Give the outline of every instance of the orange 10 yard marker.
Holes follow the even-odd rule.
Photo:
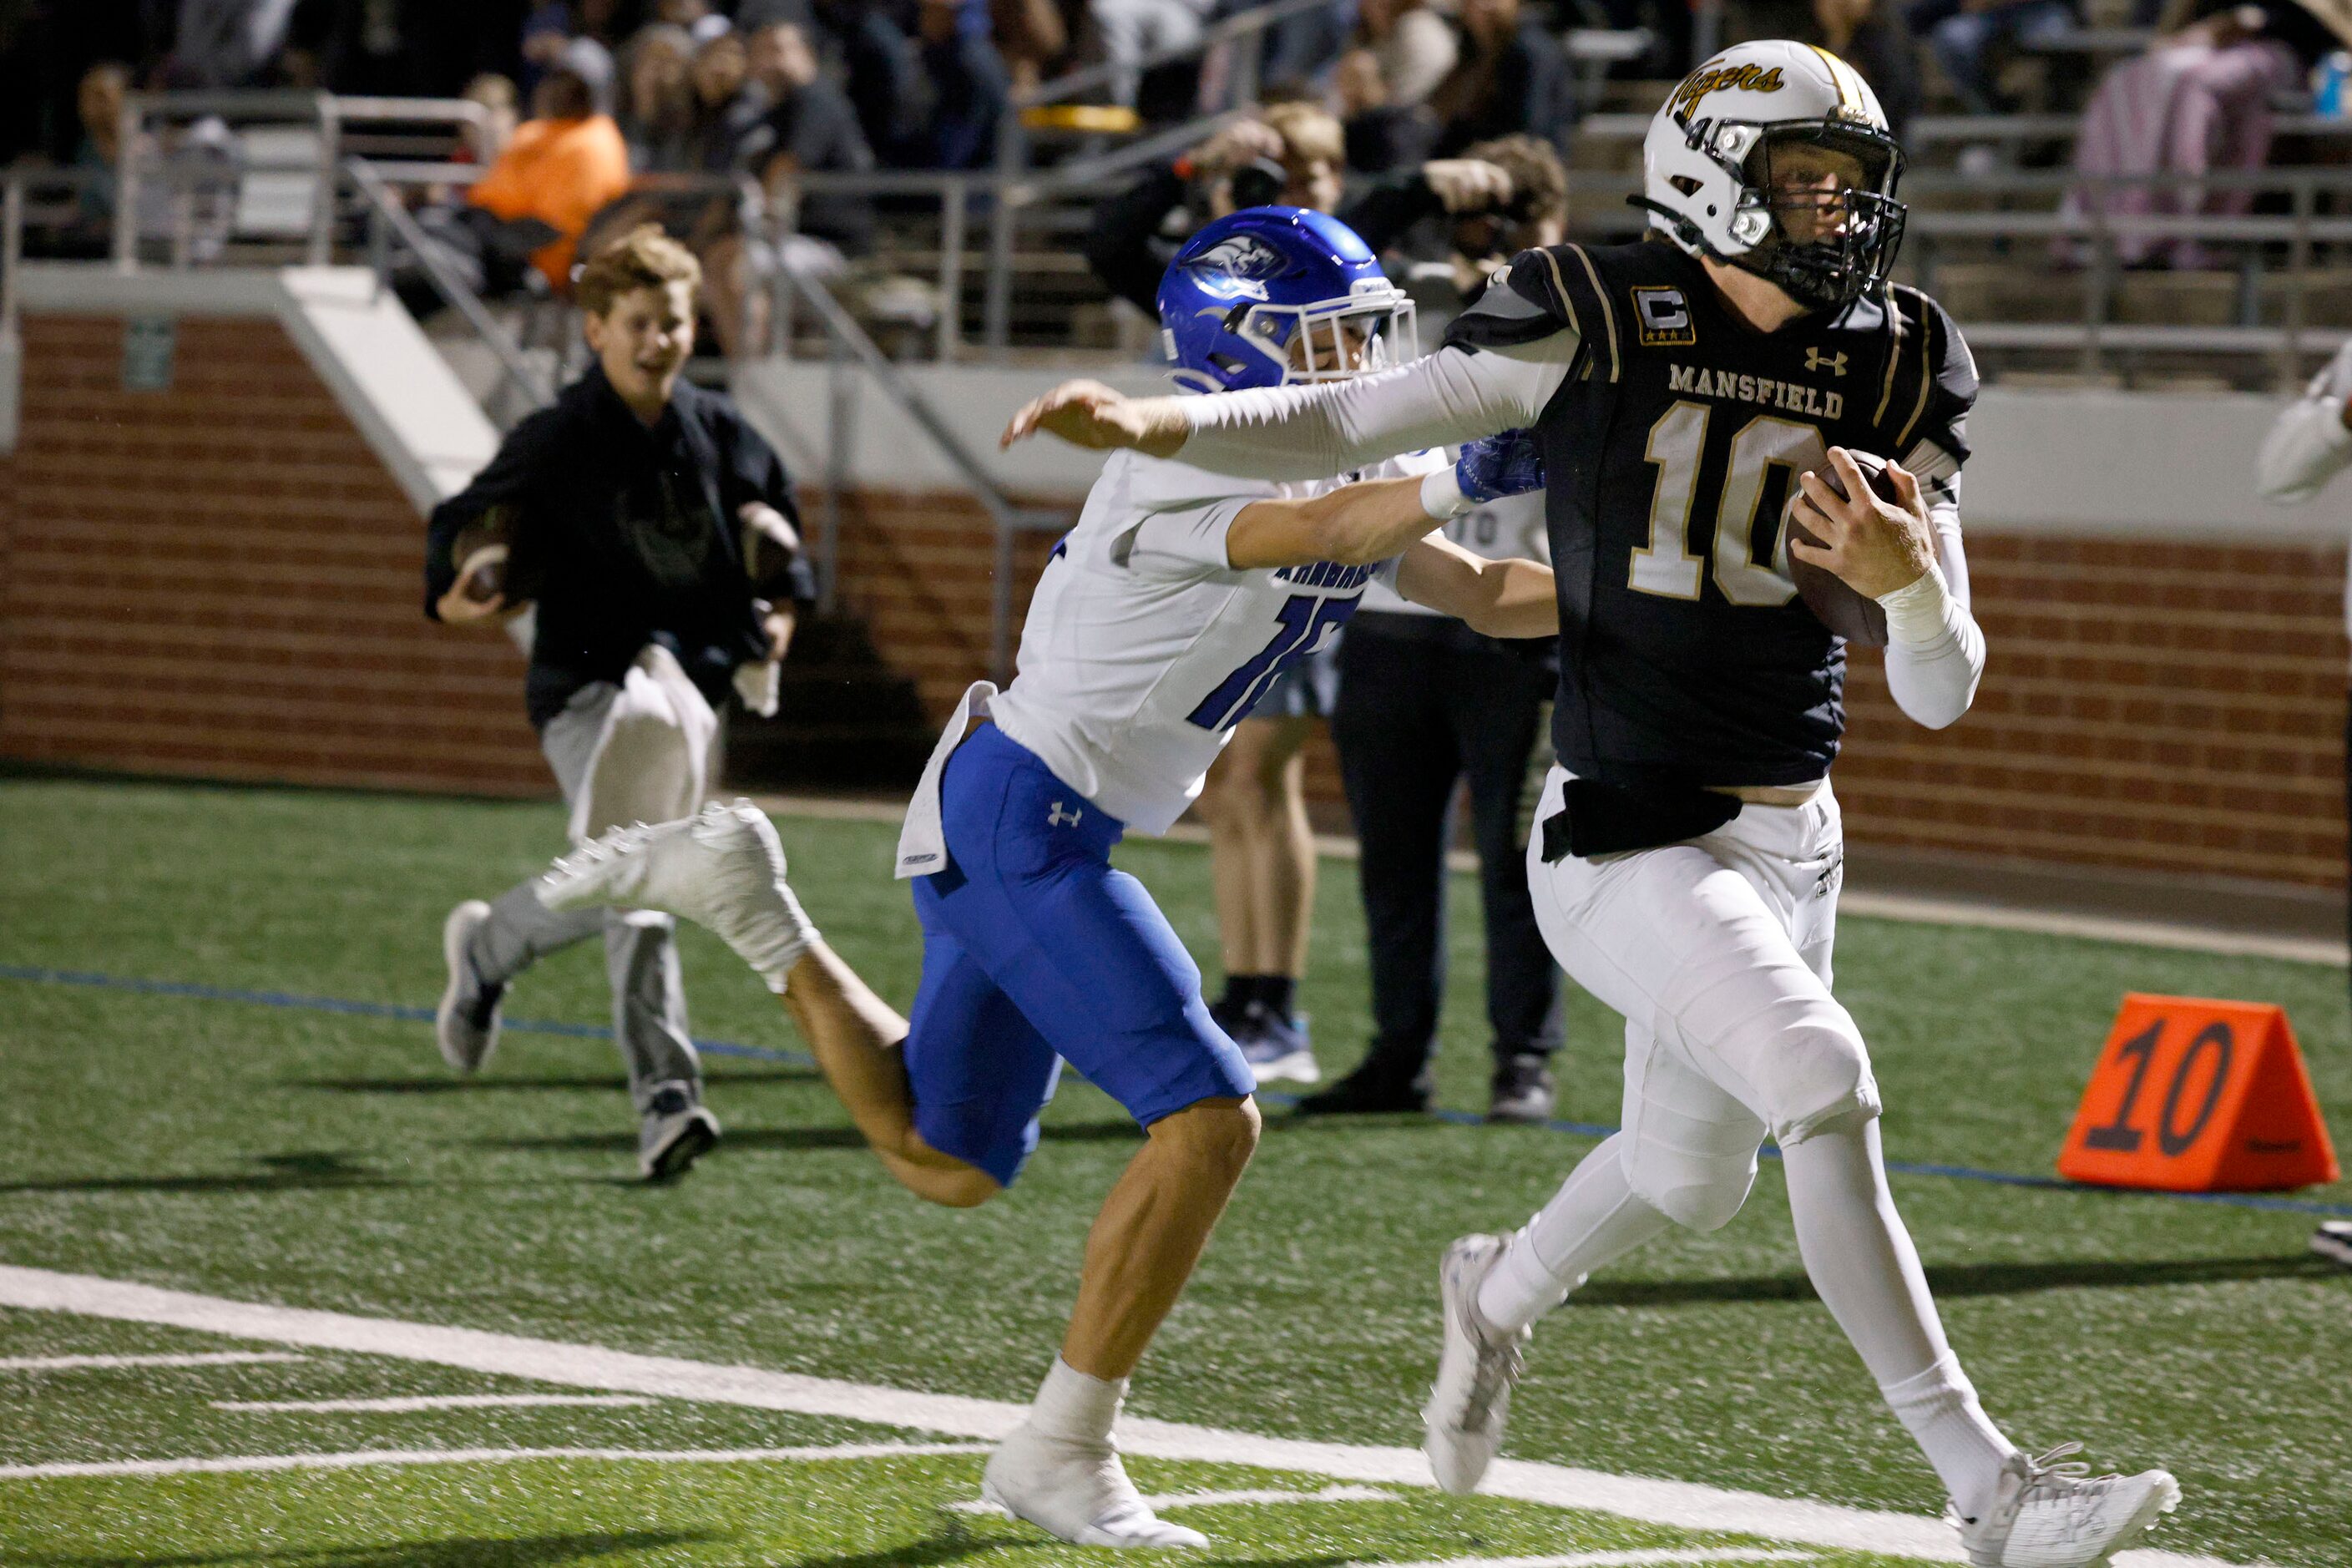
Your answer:
[[[2275,1190],[2335,1181],[2338,1164],[2284,1010],[2273,1005],[2127,994],[2056,1164],[2062,1176],[2088,1184],[2189,1192]]]

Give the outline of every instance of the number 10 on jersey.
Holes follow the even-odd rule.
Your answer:
[[[1699,403],[1678,401],[1658,418],[1648,436],[1644,458],[1657,468],[1646,542],[1632,551],[1628,585],[1637,591],[1671,598],[1697,600],[1709,566],[1722,596],[1735,605],[1769,606],[1786,605],[1797,592],[1788,572],[1786,530],[1778,530],[1769,560],[1755,560],[1755,534],[1759,526],[1779,521],[1764,517],[1769,478],[1776,467],[1784,472],[1783,485],[1776,491],[1785,506],[1798,474],[1826,467],[1828,455],[1820,428],[1812,425],[1764,415],[1750,419],[1731,437],[1721,492],[1716,500],[1711,559],[1693,553],[1689,542],[1701,468],[1715,411]]]

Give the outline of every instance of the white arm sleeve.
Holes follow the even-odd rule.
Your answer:
[[[1937,564],[1918,581],[1879,598],[1887,614],[1889,637],[1885,666],[1890,691],[1901,710],[1923,726],[1940,730],[1958,721],[1971,705],[1986,661],[1986,640],[1969,608],[1969,588],[1958,512],[1959,465],[1949,454],[1931,443],[1921,442],[1905,458],[1904,466],[1918,477],[1935,533]]]
[[[2312,383],[2302,398],[2281,414],[2267,435],[2257,460],[2257,489],[2266,500],[2290,505],[2308,498],[2352,459],[2352,431],[2345,427],[2344,416],[2347,396],[2352,395],[2352,344],[2348,344]]]
[[[1242,510],[1265,497],[1245,494],[1193,507],[1156,510],[1148,514],[1132,532],[1127,554],[1131,564],[1172,563],[1181,572],[1204,566],[1221,572],[1230,571],[1227,536]]]
[[[1572,331],[1564,330],[1521,348],[1471,350],[1451,345],[1399,368],[1338,383],[1252,390],[1180,399],[1192,430],[1179,456],[1181,462],[1218,473],[1263,479],[1303,480],[1329,478],[1400,453],[1448,445],[1532,424],[1573,368],[1580,339]]]

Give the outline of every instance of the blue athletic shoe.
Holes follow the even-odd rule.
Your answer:
[[[1300,1016],[1280,1016],[1255,1005],[1244,1021],[1244,1031],[1234,1036],[1260,1088],[1273,1082],[1288,1081],[1309,1085],[1319,1082],[1320,1069],[1313,1054],[1307,1020]]]

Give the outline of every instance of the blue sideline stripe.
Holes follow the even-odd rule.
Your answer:
[[[419,1022],[433,1021],[434,1009],[271,991],[252,990],[0,963],[0,980],[94,987],[125,992]],[[2275,1197],[2254,1194],[2181,1193],[2095,1187],[2048,1177],[1941,1163],[1888,1160],[1889,1172],[2098,1196],[2158,1198],[2336,1217],[2352,1215],[2352,1205]],[[702,1052],[814,1068],[814,1059],[803,1053],[697,1038],[693,1044]],[[610,1026],[534,1020],[507,1020],[501,1026],[508,1030],[579,1038],[612,1038]],[[1549,1131],[1600,1139],[1620,1131],[1615,1125],[1554,1120],[1544,1124]],[[1428,1113],[1453,1125],[1482,1125],[1484,1118],[1466,1111],[1436,1110]],[[1296,1107],[1299,1096],[1262,1090],[1256,1098],[1268,1105],[1285,1109]],[[1768,1142],[1762,1152],[1767,1158],[1778,1158],[1780,1151]]]
[[[272,991],[252,990],[0,963],[0,980],[85,986],[142,994],[425,1023],[435,1020],[435,1009]],[[813,1059],[800,1054],[731,1042],[696,1038],[693,1045],[703,1053],[814,1067]],[[579,1038],[611,1039],[614,1031],[608,1026],[545,1020],[502,1020],[502,1030]]]

